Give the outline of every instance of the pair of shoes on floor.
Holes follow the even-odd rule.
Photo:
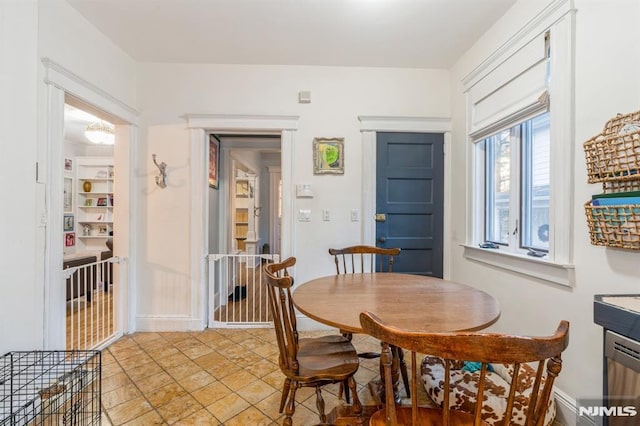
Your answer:
[[[229,295],[228,300],[231,301],[238,301],[246,298],[247,296],[247,290],[246,286],[236,286],[234,289],[233,293]]]

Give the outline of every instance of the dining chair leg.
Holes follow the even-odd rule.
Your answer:
[[[350,403],[350,390],[348,386],[348,380],[345,380],[339,384],[338,397],[340,400],[342,397],[344,393],[345,401],[346,403]]]
[[[407,397],[407,398],[411,398],[410,391],[410,385],[408,376],[407,367],[404,358],[404,352],[401,348],[393,346],[393,350],[395,351],[395,356],[397,356],[399,367],[402,377]]]
[[[353,403],[352,405],[354,414],[356,414],[357,418],[356,423],[358,426],[362,426],[364,424],[364,420],[362,414],[363,408],[359,400],[357,389],[357,385],[355,380],[352,375],[348,380],[349,387],[353,396]]]
[[[297,382],[292,382],[289,387],[289,394],[286,406],[285,413],[285,418],[282,426],[293,426],[292,417],[295,411],[295,396],[298,386],[299,386]]]
[[[291,379],[287,378],[284,383],[281,398],[279,410],[279,413],[282,413],[284,408],[291,384]]]
[[[316,386],[316,406],[318,410],[321,423],[326,423],[326,416],[324,412],[325,408],[325,403],[323,397],[322,398],[321,386]]]

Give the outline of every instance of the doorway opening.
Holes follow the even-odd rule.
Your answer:
[[[213,302],[209,309],[210,326],[222,327],[233,325],[262,326],[270,323],[266,286],[261,267],[262,263],[279,259],[281,243],[282,200],[280,167],[281,163],[281,135],[238,135],[216,134],[210,136],[219,142],[221,165],[219,173],[220,184],[218,193],[213,189],[209,189],[210,207],[217,204],[217,208],[210,208],[209,215],[210,241],[215,239],[219,249],[210,256],[210,277],[213,281]],[[211,198],[218,199],[213,204]]]
[[[118,331],[115,315],[119,310],[114,304],[114,295],[120,279],[116,275],[118,258],[114,257],[114,242],[117,216],[114,212],[114,202],[117,196],[114,183],[117,172],[115,158],[116,142],[114,121],[111,115],[66,94],[64,102],[64,130],[63,153],[64,159],[63,182],[63,251],[62,274],[65,281],[65,349],[70,350],[97,349],[117,335]]]

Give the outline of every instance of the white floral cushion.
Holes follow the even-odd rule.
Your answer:
[[[494,426],[503,426],[503,420],[509,388],[513,374],[513,366],[500,364],[491,364],[493,371],[487,371],[485,378],[483,420]],[[471,372],[462,370],[463,362],[459,361],[451,368],[451,392],[449,400],[450,408],[474,414],[477,390],[477,385],[480,375],[479,371]],[[429,396],[437,405],[442,406],[444,398],[444,360],[438,357],[426,356],[422,362],[421,371],[422,381]],[[524,425],[524,410],[528,406],[529,398],[535,379],[535,369],[524,363],[520,368],[512,416],[511,425]],[[545,426],[550,426],[555,417],[556,411],[553,395],[550,400],[545,419]]]

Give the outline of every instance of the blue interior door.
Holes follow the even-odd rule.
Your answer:
[[[439,277],[443,276],[443,214],[444,184],[444,136],[440,134],[412,133],[377,133],[376,193],[376,239],[378,247],[399,247],[403,251],[394,261],[393,271]]]

